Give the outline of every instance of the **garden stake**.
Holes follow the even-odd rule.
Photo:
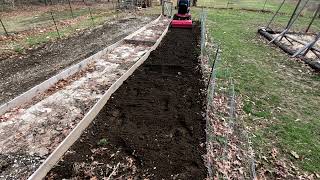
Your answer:
[[[71,5],[70,0],[68,0],[69,8],[73,19],[74,17],[75,19]]]
[[[9,35],[3,23],[1,18],[0,17],[0,21],[3,28],[6,34],[6,36],[10,36]]]
[[[51,16],[55,26],[57,34],[58,34],[59,40],[61,37],[59,31],[57,27],[57,24],[56,23],[52,12],[50,12]]]

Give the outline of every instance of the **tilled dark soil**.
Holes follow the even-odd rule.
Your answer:
[[[139,17],[122,19],[104,24],[103,26],[90,31],[89,30],[72,37],[55,42],[49,43],[42,47],[28,52],[24,57],[17,57],[0,60],[0,105],[26,91],[56,74],[60,71],[92,55],[113,43],[114,43],[140,27],[146,24],[157,17],[145,17],[137,16]]]
[[[206,179],[206,170],[202,157],[205,153],[205,121],[203,117],[205,95],[202,90],[205,86],[203,82],[198,60],[199,28],[195,27],[191,29],[171,29],[158,48],[153,52],[145,63],[134,72],[114,94],[93,122],[81,137],[71,148],[55,168],[47,175],[47,179],[77,178],[84,179],[110,177],[114,179],[141,179],[145,178],[154,179]]]

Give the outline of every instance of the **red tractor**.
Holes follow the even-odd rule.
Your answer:
[[[177,5],[178,11],[179,12],[175,14],[171,23],[171,27],[176,28],[192,28],[192,21],[190,11],[190,0],[178,0]]]

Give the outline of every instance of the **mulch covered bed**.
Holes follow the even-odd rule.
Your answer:
[[[109,179],[141,179],[145,178],[156,179],[205,179],[207,174],[202,155],[206,153],[205,140],[205,121],[204,117],[205,107],[205,84],[202,80],[202,76],[199,60],[198,62],[200,31],[199,25],[191,29],[170,29],[157,50],[153,51],[145,63],[134,72],[114,94],[93,122],[81,137],[69,150],[57,166],[48,173],[46,179],[78,178],[83,179]]]

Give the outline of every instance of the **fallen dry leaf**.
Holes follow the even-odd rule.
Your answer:
[[[95,176],[93,177],[91,177],[90,180],[97,180],[99,179]]]
[[[291,155],[297,159],[299,159],[301,157],[294,151],[289,152],[291,153]]]
[[[278,152],[276,148],[272,148],[271,156],[275,159],[276,159]]]

